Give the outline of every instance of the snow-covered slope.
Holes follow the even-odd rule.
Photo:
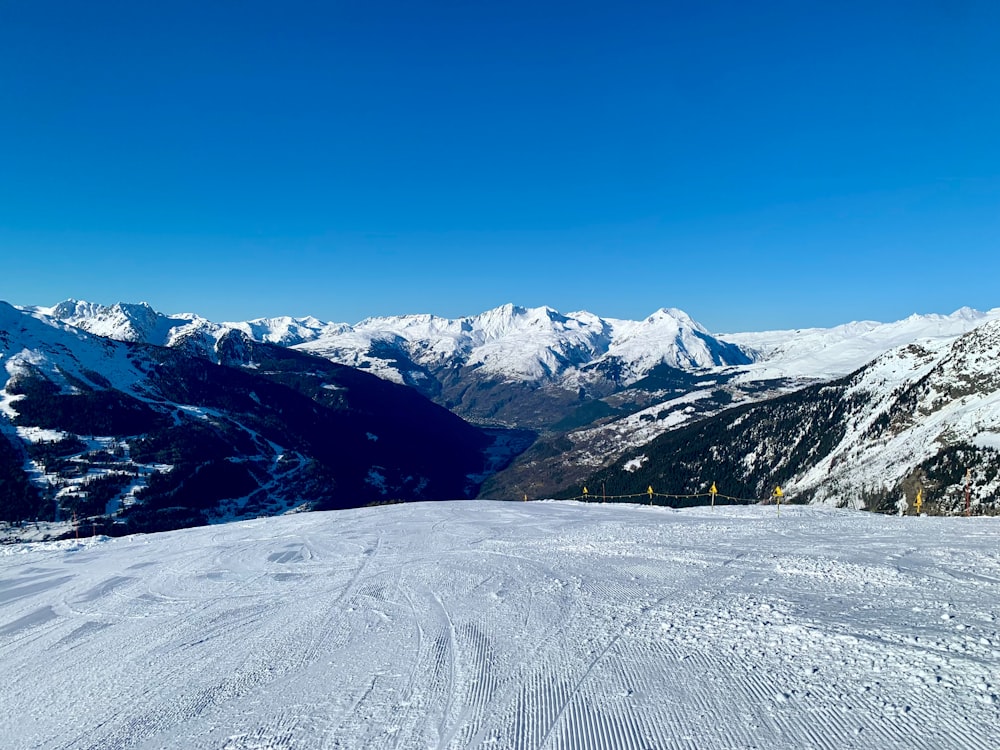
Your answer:
[[[74,387],[70,379],[89,382],[88,373],[99,373],[116,389],[133,392],[145,374],[128,358],[128,348],[113,341],[98,339],[42,314],[29,314],[0,300],[0,410],[9,417],[12,413],[10,404],[18,398],[5,390],[9,379],[37,371],[69,393]]]
[[[949,315],[928,314],[922,315],[914,314],[903,320],[887,323],[868,321],[854,322],[828,329],[815,328],[751,333],[721,334],[720,339],[742,347],[753,354],[755,362],[747,367],[742,379],[763,379],[786,378],[828,379],[849,374],[887,351],[913,342],[925,340],[951,340],[988,321],[1000,319],[1000,307],[984,312],[965,307]]]
[[[395,748],[566,750],[881,748],[993,749],[1000,746],[1000,522],[996,519],[899,518],[820,509],[753,507],[673,511],[625,506],[464,502],[394,506],[292,516],[91,543],[0,548],[1,747],[8,748],[262,749]]]
[[[807,387],[767,401],[745,404],[661,435],[644,445],[626,450],[612,466],[587,479],[591,483],[604,482],[623,492],[640,492],[650,485],[665,493],[704,494],[713,482],[720,481],[720,492],[751,498],[765,497],[779,484],[789,497],[830,503],[849,502],[860,507],[890,508],[902,494],[912,503],[921,487],[929,507],[949,513],[964,509],[965,471],[970,470],[970,504],[974,512],[1000,510],[1000,329],[1000,319],[987,320],[958,338],[925,338],[887,352],[848,377]]]
[[[831,499],[851,487],[857,495],[867,488],[897,487],[909,476],[915,481],[925,481],[943,455],[956,448],[971,449],[965,459],[972,472],[977,503],[984,498],[996,498],[1000,491],[1000,476],[996,476],[997,454],[1000,442],[1000,319],[986,322],[947,345],[942,341],[927,340],[887,352],[857,374],[846,394],[846,398],[860,397],[863,408],[858,409],[839,445],[824,460],[795,480],[795,487],[815,489],[817,499]],[[954,496],[962,485],[936,488]]]

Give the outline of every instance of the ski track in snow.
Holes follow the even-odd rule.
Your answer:
[[[695,749],[1000,748],[1000,519],[891,517],[814,508],[745,507],[685,510],[564,503],[495,503],[468,501],[297,515],[115,540],[0,548],[0,747],[81,750],[140,748],[352,748]]]

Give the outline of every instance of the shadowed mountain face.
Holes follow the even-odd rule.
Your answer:
[[[474,496],[489,469],[486,453],[494,438],[408,388],[309,354],[250,340],[240,332],[229,332],[217,341],[218,364],[174,349],[106,340],[4,305],[0,312],[0,365],[4,366],[0,399],[0,520],[88,518],[104,527],[130,531],[188,526],[214,519],[274,513],[297,507],[338,508],[395,500],[450,499]],[[493,468],[503,462],[493,455]]]

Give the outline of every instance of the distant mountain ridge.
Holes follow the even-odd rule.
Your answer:
[[[477,315],[451,319],[426,314],[369,318],[354,325],[324,322],[312,317],[283,317],[216,323],[192,313],[163,315],[144,303],[104,306],[69,299],[54,306],[25,308],[108,338],[170,346],[217,362],[219,341],[237,331],[251,340],[303,350],[411,387],[469,420],[544,430],[575,412],[579,406],[629,389],[665,367],[686,373],[718,371],[734,383],[783,382],[803,384],[848,374],[892,348],[926,338],[951,339],[1000,316],[1000,307],[984,313],[965,307],[950,315],[917,315],[892,323],[861,321],[830,328],[713,335],[680,309],[664,308],[638,322],[603,317],[587,312],[561,313],[549,307],[526,308],[508,304]]]
[[[405,381],[403,372],[392,367],[389,359],[378,354],[381,347],[397,348],[419,367],[445,364],[475,367],[491,374],[526,381],[554,381],[578,367],[599,365],[604,360],[617,359],[628,365],[628,378],[637,379],[659,363],[686,369],[749,363],[749,358],[738,346],[718,340],[681,310],[663,308],[642,321],[604,319],[587,312],[563,314],[549,307],[525,308],[507,304],[474,316],[450,319],[425,314],[369,318],[357,324],[325,323],[313,317],[296,318],[284,317],[217,323],[191,313],[164,316],[145,303],[119,303],[107,306],[69,299],[52,307],[25,308],[105,337],[172,347],[197,337],[207,344],[231,330],[239,330],[254,340],[316,351],[344,364],[380,370],[384,378]]]
[[[253,340],[294,348],[410,386],[468,420],[519,427],[544,428],[573,409],[579,401],[604,396],[640,380],[659,366],[690,370],[746,364],[751,361],[741,347],[718,339],[680,310],[663,308],[642,321],[607,320],[586,312],[563,314],[549,307],[525,308],[509,304],[472,316],[454,319],[423,315],[370,318],[355,325],[325,323],[314,318],[285,317],[218,324],[194,314],[162,315],[146,304],[119,303],[108,307],[69,299],[52,307],[25,308],[107,338],[174,347],[218,362],[218,343],[232,332],[239,332]]]
[[[509,304],[475,315],[452,319],[426,314],[374,317],[355,324],[324,322],[312,316],[263,318],[239,322],[213,322],[194,313],[162,314],[145,303],[118,303],[108,306],[70,299],[49,307],[35,306],[22,308],[109,338],[167,346],[198,346],[206,356],[213,356],[216,342],[230,331],[240,331],[253,340],[314,351],[342,364],[368,369],[385,378],[403,383],[416,367],[467,366],[512,380],[559,383],[571,388],[587,380],[589,370],[608,371],[612,362],[618,365],[620,384],[629,385],[663,364],[687,371],[715,367],[755,365],[750,371],[774,370],[773,375],[812,378],[845,375],[894,347],[925,338],[954,338],[989,320],[1000,318],[1000,307],[984,312],[965,307],[949,315],[916,314],[895,322],[856,321],[829,328],[712,334],[678,308],[662,308],[641,321],[604,318],[586,311],[563,314],[549,307],[527,308]],[[397,356],[404,355],[410,367],[403,367]]]
[[[290,346],[311,340],[327,328],[337,328],[336,324],[325,324],[312,317],[297,318],[283,317],[232,323],[215,323],[194,313],[162,314],[144,302],[136,303],[119,302],[109,306],[69,299],[50,307],[39,306],[23,307],[26,311],[45,316],[83,329],[96,335],[122,341],[146,343],[161,346],[179,346],[188,341],[204,345],[204,354],[210,354],[218,340],[230,331],[240,331],[256,341]]]

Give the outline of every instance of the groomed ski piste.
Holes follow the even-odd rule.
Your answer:
[[[2,547],[0,557],[0,748],[116,749],[121,748],[344,748],[693,749],[998,748],[1000,735],[1000,518],[888,517],[847,510],[766,506],[684,509],[560,502],[502,503],[467,501],[400,505],[326,513],[309,513],[143,536]]]

